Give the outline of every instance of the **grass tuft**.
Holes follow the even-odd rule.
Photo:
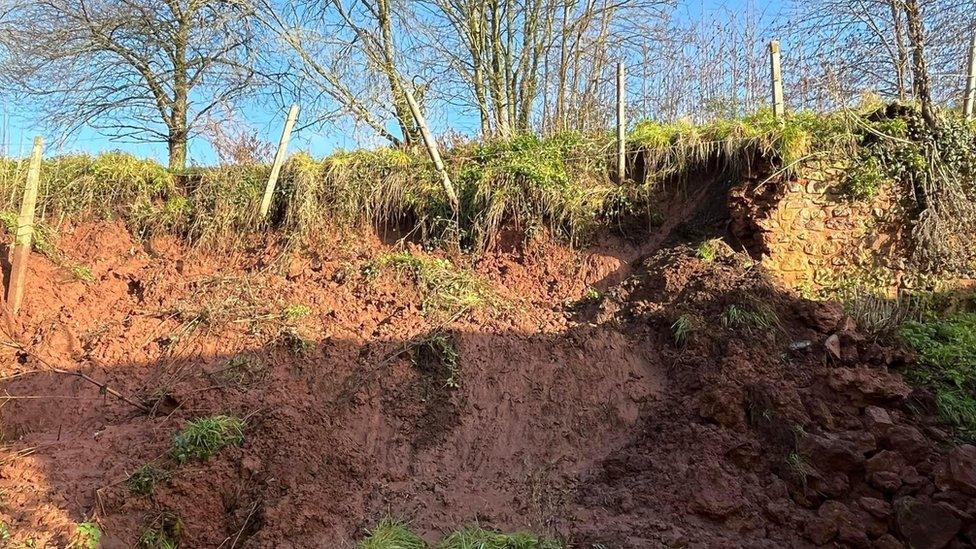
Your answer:
[[[409,530],[406,523],[389,518],[382,521],[368,533],[367,537],[357,544],[357,549],[426,549],[428,546],[426,542]]]
[[[672,330],[674,341],[678,346],[682,346],[686,345],[690,338],[700,325],[700,319],[694,314],[687,313],[679,316],[672,326]]]
[[[543,539],[527,533],[504,534],[476,527],[461,530],[452,534],[438,545],[438,549],[557,549],[563,547],[559,543],[551,540]]]
[[[726,309],[721,318],[723,326],[732,329],[742,329],[748,331],[758,330],[759,331],[767,331],[780,324],[774,310],[764,306],[759,306],[751,308],[734,304]]]
[[[448,335],[441,333],[435,333],[421,340],[417,345],[413,364],[423,371],[443,375],[445,387],[455,389],[460,387],[461,380],[460,361],[460,353],[454,340]]]
[[[212,457],[223,448],[230,445],[240,445],[244,443],[243,429],[244,425],[243,421],[236,417],[221,415],[193,420],[180,432],[173,439],[172,456],[180,463],[185,463],[192,460],[204,461]]]
[[[153,517],[148,525],[140,536],[138,542],[139,549],[177,549],[180,545],[180,541],[183,531],[183,523],[181,519],[173,513],[167,512],[163,512]]]

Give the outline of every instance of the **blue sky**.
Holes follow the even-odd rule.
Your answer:
[[[90,128],[82,128],[61,143],[57,141],[58,136],[45,134],[35,117],[8,104],[0,103],[0,147],[5,148],[8,155],[23,156],[28,153],[34,135],[43,134],[49,144],[45,153],[50,155],[77,152],[95,153],[108,150],[122,150],[140,157],[153,158],[165,163],[167,151],[164,143],[138,143],[118,141],[102,135]],[[339,148],[352,149],[363,144],[347,127],[336,126],[321,128],[308,128],[293,134],[290,147],[290,151],[305,150],[316,156],[321,156]],[[277,143],[287,109],[252,103],[244,105],[239,114],[267,141]],[[733,11],[745,9],[750,0],[693,0],[679,3],[677,17],[698,17],[723,8]],[[190,163],[209,164],[216,162],[216,155],[204,138],[191,139],[189,150]],[[462,133],[471,133],[475,120],[450,120],[451,128]],[[752,0],[752,4],[758,8],[777,9],[785,3],[768,0]]]

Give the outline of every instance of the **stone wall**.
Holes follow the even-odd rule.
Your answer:
[[[825,288],[835,288],[849,282],[852,277],[877,276],[887,279],[874,281],[880,286],[889,286],[889,291],[894,292],[900,284],[897,272],[902,266],[904,224],[899,220],[904,218],[896,198],[897,190],[892,186],[883,189],[872,199],[853,200],[841,194],[838,183],[840,174],[835,170],[807,170],[807,177],[783,182],[762,208],[753,208],[753,229],[760,233],[753,239],[761,243],[762,262],[784,285],[803,291],[815,292]]]

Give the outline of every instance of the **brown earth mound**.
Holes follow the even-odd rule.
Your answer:
[[[81,282],[43,258],[32,257],[31,288],[15,334],[6,334],[2,425],[5,441],[0,459],[0,516],[18,541],[32,535],[40,544],[66,544],[77,522],[94,518],[105,532],[104,547],[132,547],[146,528],[178,516],[185,547],[339,547],[351,545],[385,515],[403,518],[430,540],[463,524],[530,530],[563,539],[574,547],[791,546],[836,543],[858,547],[958,547],[974,541],[976,447],[952,447],[947,430],[930,419],[927,397],[911,390],[897,372],[909,357],[864,338],[835,305],[801,301],[774,287],[751,259],[730,253],[706,263],[685,247],[667,248],[628,268],[643,250],[615,240],[581,254],[543,241],[490,253],[472,267],[498,295],[498,303],[457,316],[422,311],[420,290],[411,278],[389,274],[366,279],[362,268],[388,248],[375,241],[283,255],[264,246],[238,254],[187,252],[164,238],[136,244],[120,226],[91,223],[65,236],[60,245],[73,259],[92,265],[93,281]],[[245,418],[245,442],[203,462],[172,466],[166,455],[174,434],[191,419],[221,413]],[[172,474],[148,497],[132,494],[125,479],[150,461],[171,467]],[[50,372],[52,368],[83,374],[151,407],[149,414],[76,376]],[[455,365],[423,345],[435,335],[449,342],[459,355]],[[606,295],[587,295],[587,288],[611,285]],[[674,324],[680,319],[686,335],[676,344]]]

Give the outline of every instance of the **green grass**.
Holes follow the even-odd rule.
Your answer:
[[[461,530],[450,535],[438,545],[438,549],[559,549],[563,545],[551,540],[546,540],[527,533],[504,534],[476,527]]]
[[[701,242],[695,251],[698,258],[707,263],[714,261],[717,256],[721,240],[719,239],[714,239]]]
[[[960,313],[946,318],[906,322],[899,331],[900,336],[918,352],[918,363],[906,373],[910,381],[926,386],[933,391],[942,418],[956,427],[964,438],[976,441],[976,313]]]
[[[72,542],[69,547],[76,549],[98,549],[102,535],[102,533],[98,525],[93,522],[82,522],[77,525]]]
[[[148,496],[154,493],[156,485],[169,479],[170,473],[151,464],[146,464],[141,467],[132,473],[126,481],[126,484],[132,493],[139,496]]]
[[[654,217],[656,192],[662,182],[750,161],[761,155],[787,175],[796,175],[810,158],[847,170],[845,189],[852,198],[872,196],[885,186],[917,180],[929,171],[925,153],[929,142],[937,139],[952,173],[971,186],[976,168],[976,133],[971,126],[947,117],[942,136],[919,135],[914,115],[904,114],[892,119],[877,115],[880,102],[858,109],[819,114],[798,111],[778,120],[768,111],[701,124],[639,121],[627,137],[633,152],[643,155],[647,170],[645,180],[617,185],[609,175],[613,138],[607,131],[590,134],[566,132],[546,137],[526,135],[456,145],[441,152],[461,202],[455,219],[439,179],[423,152],[384,148],[369,150],[339,151],[319,160],[299,152],[285,162],[268,219],[260,219],[257,212],[270,167],[249,165],[191,169],[186,174],[173,174],[157,163],[120,153],[54,156],[44,160],[38,205],[38,220],[56,227],[66,218],[122,219],[138,237],[167,232],[194,244],[217,246],[237,243],[270,230],[290,243],[314,240],[324,233],[397,225],[428,243],[455,242],[478,252],[496,240],[503,226],[521,228],[528,235],[543,227],[572,243],[583,242],[599,228],[622,228],[637,214]],[[26,177],[25,159],[0,159],[0,211],[16,211]]]
[[[449,535],[440,542],[431,546],[418,536],[410,531],[406,523],[392,519],[385,519],[369,532],[366,538],[357,545],[357,549],[440,549],[561,549],[563,545],[553,540],[549,540],[524,532],[509,534],[502,533],[477,527],[464,528]]]
[[[452,315],[498,302],[487,283],[468,270],[460,269],[447,259],[417,256],[407,252],[397,252],[382,255],[367,263],[363,268],[363,274],[369,279],[387,270],[412,276],[415,280],[422,295],[422,307],[425,313],[443,314]]]
[[[672,332],[675,343],[679,346],[685,346],[690,338],[700,325],[700,319],[695,315],[688,313],[681,315],[672,325]]]
[[[174,436],[171,454],[180,463],[185,463],[192,460],[204,461],[215,455],[223,448],[230,445],[241,445],[244,441],[243,431],[244,425],[243,421],[236,417],[220,415],[192,420],[184,429]]]
[[[392,519],[385,519],[368,532],[368,536],[357,544],[357,549],[425,549],[429,546],[419,537],[409,530],[406,523]]]
[[[762,306],[758,306],[754,308],[733,304],[726,309],[722,315],[721,319],[723,326],[732,329],[743,329],[747,331],[757,330],[762,331],[770,330],[779,324],[778,320],[775,314],[771,309]]]

